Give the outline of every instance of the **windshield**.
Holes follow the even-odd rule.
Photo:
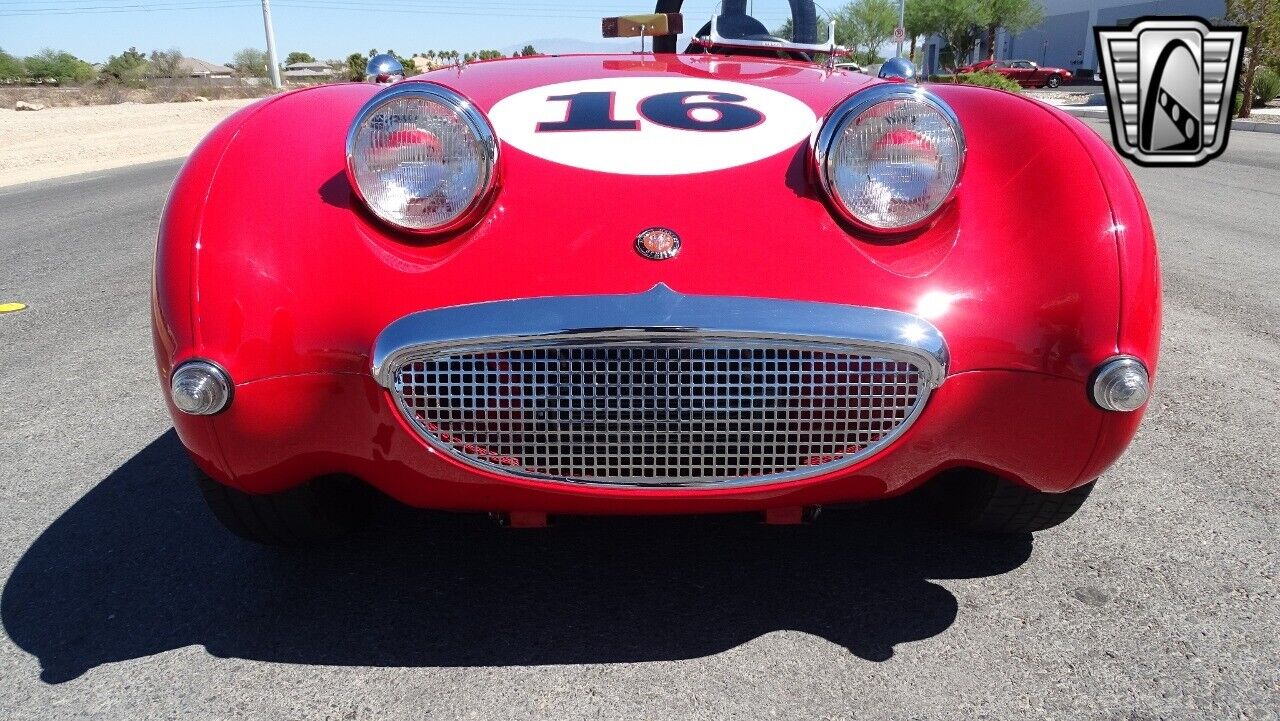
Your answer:
[[[688,34],[680,38],[680,46],[686,52],[732,52],[736,54],[752,54],[791,55],[828,51],[827,13],[821,12],[813,0],[688,0],[658,0],[657,12],[679,12],[683,14]],[[655,42],[655,51],[676,52],[675,41],[665,47]]]

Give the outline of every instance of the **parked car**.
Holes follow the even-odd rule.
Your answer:
[[[795,40],[780,40],[742,11],[713,17],[681,52],[654,14],[611,24],[641,30],[648,52],[504,59],[429,72],[393,84],[353,83],[309,87],[262,100],[224,120],[190,155],[173,186],[159,229],[153,299],[155,355],[169,410],[212,512],[233,532],[262,543],[297,543],[336,536],[361,522],[372,488],[413,507],[491,513],[512,526],[539,526],[561,514],[757,513],[771,523],[801,522],[822,506],[880,500],[919,490],[938,514],[964,527],[993,532],[1037,532],[1071,517],[1137,432],[1157,365],[1161,286],[1151,223],[1127,168],[1097,133],[1048,105],[978,86],[914,84],[833,70],[811,58],[834,48],[817,43],[814,3],[795,0]],[[681,0],[658,0],[656,15],[679,12]]]
[[[982,71],[996,72],[1017,82],[1024,87],[1043,87],[1056,88],[1071,81],[1073,74],[1070,70],[1052,67],[1043,67],[1030,60],[1013,60],[1007,61],[985,60],[957,69],[961,73],[970,73]]]

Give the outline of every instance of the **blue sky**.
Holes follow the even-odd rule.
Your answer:
[[[601,16],[653,11],[653,0],[457,0],[271,0],[278,51],[283,55],[294,50],[304,50],[321,59],[345,57],[348,53],[390,48],[403,55],[427,49],[504,49],[540,39],[565,38],[599,43]],[[228,61],[236,50],[247,47],[265,47],[260,0],[0,0],[0,48],[22,57],[45,47],[65,50],[94,63],[133,45],[146,53],[154,49],[176,47],[189,56],[220,62]],[[789,15],[785,0],[753,0],[757,17],[773,28]],[[686,0],[685,9],[688,25],[699,24],[710,16],[715,0]],[[636,41],[617,41],[623,51],[635,48]]]

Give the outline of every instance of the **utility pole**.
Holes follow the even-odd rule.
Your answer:
[[[899,0],[900,8],[898,28],[905,28],[905,4],[906,0]],[[903,57],[903,48],[905,37],[904,35],[899,35],[897,40],[896,57]]]
[[[269,74],[273,88],[281,88],[281,83],[275,44],[274,34],[269,0],[262,0],[262,9],[266,38]]]

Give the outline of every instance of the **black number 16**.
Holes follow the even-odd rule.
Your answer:
[[[647,97],[640,101],[638,109],[641,115],[656,124],[676,129],[713,132],[741,130],[760,124],[764,119],[764,115],[751,107],[737,104],[747,101],[745,97],[735,94],[698,92],[664,93]],[[638,120],[618,120],[613,117],[614,92],[582,92],[573,95],[551,96],[548,101],[568,102],[565,120],[537,123],[536,132],[638,130],[640,125]],[[713,119],[703,120],[694,117],[693,111],[701,109],[712,110],[716,115]],[[690,103],[688,99],[695,96],[707,96],[709,100]]]

